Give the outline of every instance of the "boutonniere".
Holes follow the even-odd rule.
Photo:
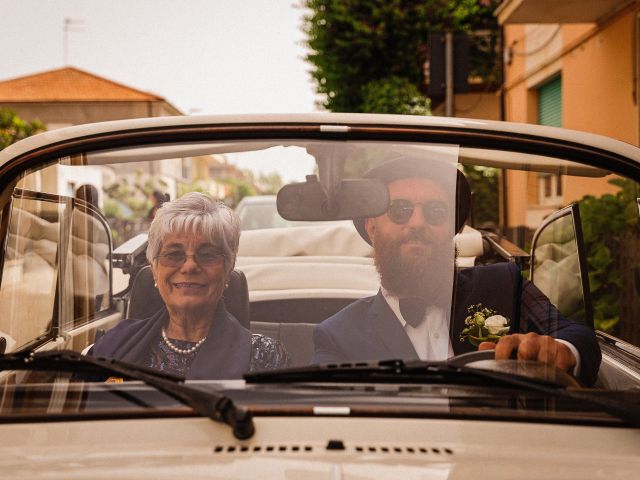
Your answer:
[[[465,319],[465,323],[466,327],[461,331],[459,338],[462,343],[466,340],[473,345],[477,347],[481,342],[489,341],[495,343],[503,336],[510,332],[509,319],[501,315],[498,315],[496,311],[485,307],[481,304],[472,305],[467,309],[468,315]]]

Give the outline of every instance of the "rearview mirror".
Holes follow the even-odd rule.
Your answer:
[[[360,217],[369,217],[381,215],[388,209],[389,197],[387,188],[381,181],[373,179],[356,179],[340,181],[330,203],[316,175],[309,175],[306,182],[286,185],[277,194],[277,208],[280,215],[287,220],[300,221],[348,220]]]

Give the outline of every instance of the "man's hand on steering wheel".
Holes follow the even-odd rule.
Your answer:
[[[576,359],[570,349],[564,343],[557,341],[552,337],[548,336],[543,336],[532,332],[525,334],[517,334],[507,335],[499,339],[497,344],[490,342],[482,342],[479,346],[478,350],[486,350],[495,349],[495,359],[510,359],[512,352],[517,352],[517,360],[532,360],[542,362],[550,365],[554,365],[558,368],[564,371],[572,372],[576,364]]]

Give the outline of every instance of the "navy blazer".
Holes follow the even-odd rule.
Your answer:
[[[206,340],[198,349],[186,377],[190,380],[234,379],[239,378],[249,370],[251,350],[251,333],[241,325],[224,307],[224,303],[220,301]],[[167,322],[169,316],[165,307],[151,317],[144,319],[126,319],[110,330],[96,342],[89,352],[90,355],[120,360],[139,365],[147,365],[150,350],[153,344],[161,339],[161,329]]]
[[[601,353],[593,330],[566,319],[533,284],[523,280],[517,265],[509,263],[499,264],[462,269],[456,275],[453,318],[450,329],[450,338],[455,355],[476,349],[467,342],[459,342],[459,334],[463,330],[468,307],[479,303],[510,319],[513,332],[534,332],[565,340],[574,345],[580,354],[581,364],[579,379],[587,386],[595,382],[601,359]],[[395,359],[417,360],[418,356],[404,329],[380,292],[376,295],[358,300],[318,325],[314,331],[314,350],[313,363],[333,363]]]

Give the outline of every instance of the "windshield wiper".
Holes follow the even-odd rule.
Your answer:
[[[532,386],[544,385],[551,388],[558,388],[558,384],[548,381],[461,366],[448,362],[430,362],[420,361],[386,360],[377,362],[364,362],[317,365],[251,373],[243,375],[247,383],[312,382],[379,383],[450,383],[498,387],[511,387],[528,388]],[[491,381],[488,385],[487,380]]]
[[[66,371],[81,374],[109,376],[116,375],[127,379],[140,381],[170,396],[185,405],[190,407],[198,414],[228,425],[232,428],[234,436],[239,439],[249,439],[254,433],[254,426],[251,413],[244,408],[238,406],[227,396],[190,387],[184,383],[184,379],[174,375],[112,359],[86,356],[73,351],[62,350],[40,352],[7,354],[0,356],[0,370],[21,370]]]
[[[376,362],[366,362],[317,365],[271,371],[257,372],[243,375],[247,383],[305,383],[316,382],[339,383],[401,383],[438,384],[442,383],[488,387],[514,388],[553,397],[579,401],[597,408],[635,427],[640,427],[640,409],[614,398],[606,398],[585,390],[567,389],[566,386],[542,379],[537,379],[511,373],[461,366],[446,361],[438,362],[391,360]]]

